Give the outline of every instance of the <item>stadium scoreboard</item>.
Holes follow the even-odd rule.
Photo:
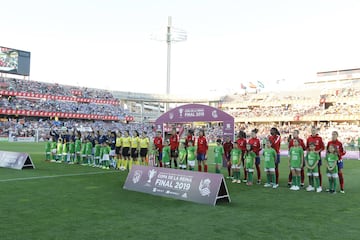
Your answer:
[[[15,49],[4,47],[0,47],[0,72],[19,75],[28,76],[30,75],[30,52]]]

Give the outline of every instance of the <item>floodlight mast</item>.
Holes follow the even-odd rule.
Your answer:
[[[171,67],[171,46],[173,42],[179,42],[186,41],[187,39],[187,33],[183,30],[176,28],[175,29],[172,25],[172,17],[168,15],[168,21],[166,34],[166,38],[160,37],[160,38],[155,35],[151,36],[154,40],[163,41],[165,40],[167,44],[167,65],[166,86],[166,94],[169,98],[170,93]],[[166,103],[165,110],[166,111],[170,110],[169,109],[169,103]]]

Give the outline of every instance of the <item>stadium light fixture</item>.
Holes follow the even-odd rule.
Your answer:
[[[182,42],[187,40],[187,35],[186,31],[172,26],[172,17],[168,15],[168,23],[167,28],[166,35],[159,34],[155,33],[151,35],[151,39],[159,41],[165,41],[167,44],[167,66],[166,91],[166,95],[169,96],[170,92],[170,79],[171,59],[171,46],[174,41],[174,43],[178,42]],[[169,109],[168,102],[166,105],[166,111]]]

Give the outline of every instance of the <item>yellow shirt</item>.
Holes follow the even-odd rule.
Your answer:
[[[121,146],[124,147],[130,147],[131,143],[131,139],[128,135],[128,137],[121,137]]]
[[[116,142],[115,146],[117,147],[121,147],[122,143],[121,145],[122,141],[122,137],[118,137],[116,138]]]
[[[149,138],[147,137],[143,138],[140,138],[140,148],[146,148],[146,150],[149,146]]]
[[[139,137],[132,137],[131,140],[131,148],[138,148],[139,144]]]

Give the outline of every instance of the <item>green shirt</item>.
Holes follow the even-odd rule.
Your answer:
[[[92,143],[91,142],[87,142],[85,147],[85,151],[87,155],[91,155],[92,153]]]
[[[75,139],[75,151],[77,152],[81,152],[81,147],[82,143],[81,145],[81,140],[77,139],[76,141]]]
[[[68,145],[69,144],[65,143],[63,145],[63,154],[67,154],[68,152]]]
[[[101,145],[100,144],[96,144],[95,147],[94,153],[94,157],[100,157],[101,155]]]
[[[69,153],[73,154],[74,152],[75,154],[75,143],[74,142],[70,142],[69,145]]]
[[[186,158],[187,150],[184,148],[183,148],[179,150],[179,162],[183,164],[185,164],[186,160]]]
[[[301,165],[302,158],[304,154],[302,147],[292,147],[290,150],[290,167],[295,168],[299,168],[303,167]]]
[[[61,142],[58,142],[57,145],[57,154],[62,154],[63,147]]]
[[[162,153],[162,162],[166,163],[169,162],[170,162],[170,146],[165,146],[164,148],[163,146]]]
[[[240,163],[240,159],[242,152],[241,150],[237,148],[233,148],[231,151],[230,156],[231,154],[231,160],[232,164],[238,165]]]
[[[277,155],[276,151],[272,148],[265,148],[263,153],[264,157],[264,167],[267,168],[275,168],[275,160]]]
[[[309,167],[313,167],[316,163],[316,162],[320,160],[320,157],[318,153],[314,151],[311,151],[307,153],[306,158],[307,164]]]
[[[214,152],[215,163],[222,163],[224,153],[224,149],[222,145],[217,145],[216,147],[215,145]]]
[[[248,169],[252,169],[254,166],[256,155],[255,153],[251,151],[251,152],[246,153],[244,156],[244,158],[247,170]]]
[[[103,147],[102,148],[102,153],[105,154],[109,154],[111,150],[110,146],[105,146]]]
[[[332,173],[337,173],[337,163],[338,159],[339,159],[337,154],[336,154],[331,153],[327,154],[325,159],[327,162],[329,167],[331,167],[331,168],[335,166],[335,167],[332,171]],[[329,173],[329,170],[328,171]]]
[[[191,146],[187,147],[187,154],[188,160],[193,161],[196,159],[195,153],[196,149],[196,147],[194,146]]]
[[[50,152],[51,150],[51,143],[53,143],[49,141],[47,142],[46,143],[45,148],[45,152]]]

